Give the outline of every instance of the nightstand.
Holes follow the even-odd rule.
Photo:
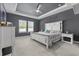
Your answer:
[[[72,44],[73,44],[73,34],[68,34],[70,33],[66,34],[68,33],[62,33],[62,41],[65,42]]]

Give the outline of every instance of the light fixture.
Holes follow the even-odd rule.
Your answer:
[[[36,12],[39,13],[41,11],[37,9]]]
[[[36,10],[37,14],[38,13],[42,12],[40,10],[41,5],[42,7],[41,3],[38,3]]]

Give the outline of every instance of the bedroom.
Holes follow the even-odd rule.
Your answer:
[[[11,32],[12,36],[9,38],[8,39],[10,39],[10,38],[15,41],[14,42],[12,40],[11,43],[7,44],[6,43],[8,43],[8,40],[4,40],[3,41],[1,40],[1,42],[0,45],[2,46],[0,47],[0,52],[3,52],[3,53],[1,53],[0,55],[15,55],[15,56],[79,56],[79,28],[77,27],[79,25],[79,3],[0,3],[0,18],[1,20],[0,20],[0,25],[3,30],[0,31],[0,33],[2,33],[2,34],[0,34],[0,35],[3,35],[2,37],[2,39],[7,39],[6,35],[8,36],[10,36],[10,35],[7,35],[7,33],[10,33],[10,31],[9,30],[11,29],[7,29],[8,30],[7,32],[6,31],[4,28],[8,28],[8,27],[16,27],[14,28],[15,29],[14,34],[12,34],[13,31]],[[5,34],[5,32],[6,32],[6,35],[3,35],[3,34]],[[12,42],[15,44],[13,45]],[[3,38],[3,37],[6,37],[6,38]],[[6,46],[6,47],[3,47],[3,46]],[[6,51],[9,50],[9,52]],[[3,30],[5,30],[4,32]],[[56,41],[54,42],[54,41]],[[5,42],[5,44],[4,43]],[[12,46],[14,46],[12,47]],[[8,31],[9,31],[9,32]],[[13,35],[14,35],[14,36]],[[13,36],[13,37],[12,36]],[[34,39],[34,40],[33,40]],[[75,51],[76,50],[76,51]],[[67,51],[68,51],[68,52]],[[13,52],[13,53],[12,53]]]

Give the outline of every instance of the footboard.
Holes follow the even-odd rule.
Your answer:
[[[46,40],[48,40],[48,36],[41,35],[34,33],[31,34],[31,39],[35,40],[46,45]]]
[[[56,42],[56,41],[60,40],[60,35],[44,35],[36,33],[32,33],[31,35],[31,39],[35,40],[46,45],[47,49],[49,46],[52,46],[52,42]]]

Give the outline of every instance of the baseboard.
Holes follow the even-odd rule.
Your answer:
[[[74,43],[79,43],[78,41],[74,41]]]

